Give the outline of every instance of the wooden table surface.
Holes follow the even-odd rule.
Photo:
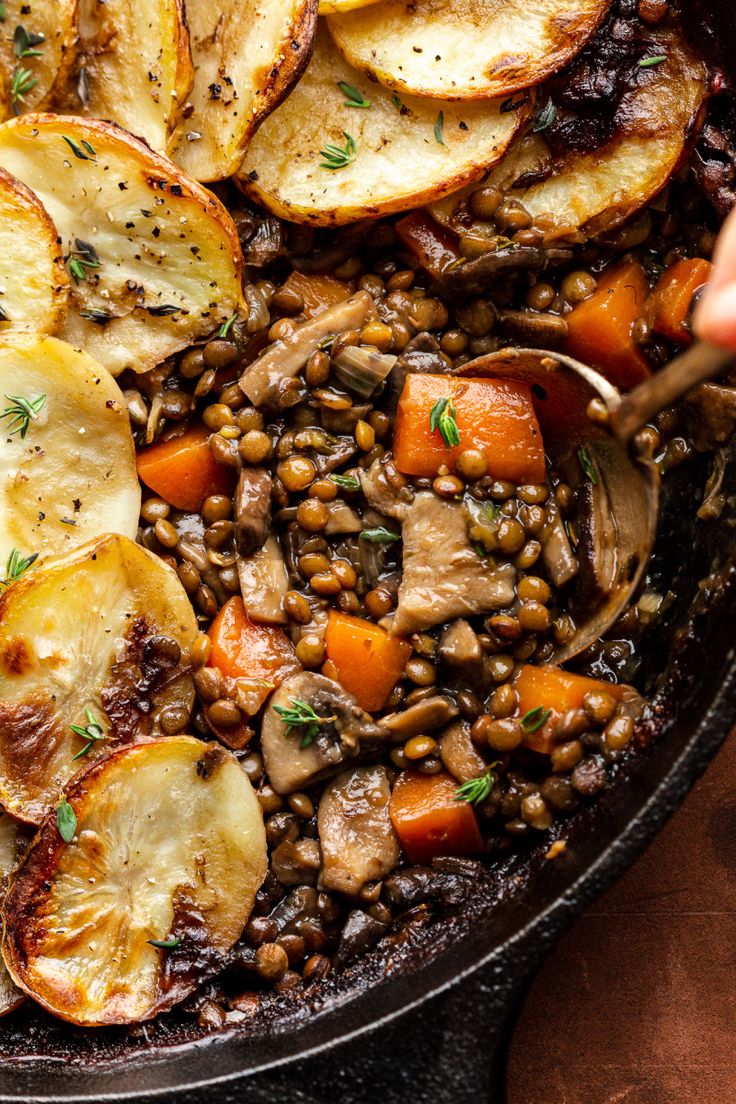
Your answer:
[[[736,1100],[736,732],[728,741],[682,807],[638,863],[564,935],[531,988],[512,1046],[508,1104],[733,1104]]]

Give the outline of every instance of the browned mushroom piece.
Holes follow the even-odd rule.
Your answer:
[[[259,623],[274,624],[286,624],[288,620],[283,608],[283,599],[289,589],[289,575],[279,542],[274,535],[269,535],[262,547],[247,556],[237,555],[237,567],[241,592],[246,611],[250,619]]]
[[[390,819],[388,807],[391,792],[385,766],[377,765],[346,769],[328,784],[321,799],[318,812],[318,828],[322,854],[321,888],[356,896],[367,883],[381,880],[395,867],[399,858],[399,844]]]
[[[472,741],[470,733],[470,725],[465,721],[457,720],[442,733],[439,743],[439,751],[442,762],[445,767],[459,783],[465,783],[471,780],[482,776],[487,769],[487,765]]]
[[[571,640],[555,649],[553,662],[564,662],[588,648],[611,628],[635,594],[652,549],[656,532],[659,498],[659,475],[655,464],[645,458],[633,458],[608,430],[590,419],[587,410],[592,399],[599,399],[608,410],[615,410],[621,402],[620,394],[603,376],[582,364],[558,353],[529,349],[505,349],[469,362],[461,368],[461,375],[514,378],[530,385],[547,452],[556,470],[575,491],[579,509],[575,555],[580,569],[575,572],[570,544],[561,520],[551,527],[549,538],[554,542],[545,559],[554,583],[571,580],[571,601],[577,628]]]
[[[246,555],[262,547],[269,533],[271,520],[271,492],[273,481],[265,467],[245,467],[240,473],[234,499],[235,531],[238,551],[242,554]]]
[[[265,711],[261,732],[261,749],[266,770],[273,788],[277,793],[288,794],[307,788],[321,779],[337,772],[347,760],[363,757],[378,749],[388,738],[388,731],[373,720],[339,684],[320,674],[304,671],[289,677],[272,696]],[[292,714],[295,710],[307,718],[313,713],[317,720],[299,725],[289,724],[282,711]]]

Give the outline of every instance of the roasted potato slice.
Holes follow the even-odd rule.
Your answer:
[[[338,48],[350,64],[366,72],[386,86],[408,94],[448,99],[480,99],[511,94],[538,84],[565,65],[588,42],[606,14],[610,0],[537,0],[533,5],[521,0],[387,0],[377,5],[328,17],[328,24]]]
[[[223,323],[242,303],[242,254],[232,219],[217,199],[143,142],[114,125],[96,120],[47,114],[23,116],[0,125],[0,163],[37,193],[59,230],[63,250],[77,274],[69,298],[69,312],[61,336],[96,357],[114,376],[127,367],[139,372],[150,370],[165,358]]]
[[[4,811],[0,816],[0,900],[4,900],[8,887],[9,877],[21,857],[23,846],[16,822]],[[25,994],[14,984],[3,962],[0,965],[0,1016],[6,1015],[25,1001]]]
[[[23,557],[65,552],[104,532],[120,532],[131,537],[136,535],[140,504],[140,488],[136,470],[134,444],[124,396],[111,376],[90,356],[53,337],[21,334],[0,335],[0,438],[3,442],[0,469],[0,570],[5,578],[13,574],[6,566],[14,551]]]
[[[4,19],[0,26],[0,68],[8,77],[2,86],[5,102],[4,118],[27,111],[34,111],[49,104],[63,88],[73,63],[78,14],[78,0],[7,0],[3,3]]]
[[[375,4],[379,0],[319,0],[318,15],[327,15],[335,13],[353,10],[371,4]]]
[[[184,735],[122,749],[95,764],[68,787],[63,819],[52,811],[15,877],[6,901],[3,954],[12,978],[52,1014],[76,1024],[90,1026],[143,1021],[179,1002],[222,964],[223,957],[242,933],[267,868],[266,843],[261,808],[249,781],[236,759],[222,748]],[[58,817],[70,842],[61,837]]]
[[[406,209],[442,196],[477,178],[501,157],[527,115],[527,106],[504,112],[498,100],[458,105],[439,100],[408,98],[401,101],[380,85],[372,84],[345,63],[324,29],[318,32],[314,55],[304,76],[287,100],[263,123],[251,143],[237,180],[248,193],[282,218],[319,225],[337,225]],[[349,97],[341,83],[370,103],[370,110],[345,105]]]
[[[144,5],[130,0],[80,0],[79,33],[75,70],[57,109],[114,121],[146,140],[153,149],[164,153],[182,113],[193,82],[193,70],[183,0],[149,0]]]
[[[37,196],[22,183],[0,168],[0,335],[12,330],[54,334],[62,327],[66,314],[69,278],[65,268],[57,230]]]
[[[208,181],[226,178],[239,168],[249,140],[263,118],[279,104],[302,74],[311,54],[317,15],[317,0],[187,0],[187,10],[195,71],[192,106],[174,159],[195,178]]]
[[[573,152],[556,159],[542,133],[526,135],[493,170],[487,181],[524,206],[550,241],[561,239],[577,242],[614,228],[654,198],[675,174],[697,132],[699,112],[707,91],[707,70],[675,33],[659,32],[648,44],[647,53],[666,58],[659,64],[638,69],[635,86],[625,94],[616,114],[616,136],[605,145],[591,152]],[[466,192],[429,208],[433,216],[443,223],[459,231],[467,219]],[[528,186],[515,183],[525,177],[541,180]]]
[[[0,596],[0,803],[21,820],[39,823],[66,783],[84,762],[106,752],[117,742],[132,742],[160,734],[169,717],[185,728],[193,700],[193,686],[187,654],[197,634],[196,616],[176,573],[159,558],[124,537],[109,534],[27,572]]]

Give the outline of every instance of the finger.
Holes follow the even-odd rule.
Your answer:
[[[727,219],[719,236],[713,256],[713,273],[694,315],[693,326],[698,337],[713,344],[736,348],[736,210]]]

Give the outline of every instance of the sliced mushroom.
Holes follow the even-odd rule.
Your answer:
[[[597,397],[611,410],[619,405],[622,397],[608,381],[588,367],[561,354],[529,349],[505,349],[462,365],[462,375],[513,378],[530,384],[546,447],[553,464],[576,492],[581,514],[577,552],[579,566],[570,600],[578,627],[571,641],[555,650],[553,661],[559,664],[573,657],[600,639],[624,611],[639,584],[650,555],[656,532],[659,494],[659,477],[655,464],[643,458],[633,460],[615,437],[587,416],[588,404]],[[560,577],[573,577],[573,568],[558,529],[552,528]]]
[[[265,767],[271,784],[277,793],[286,794],[307,788],[322,778],[336,772],[346,760],[372,752],[388,735],[386,729],[375,723],[339,685],[325,676],[311,672],[302,672],[287,679],[271,698],[265,713],[261,731],[261,748]],[[314,712],[318,720],[311,729],[305,725],[289,727],[278,710],[294,710],[301,703]]]
[[[343,501],[338,500],[326,504],[329,515],[324,531],[327,536],[342,534],[359,534],[363,528],[363,523],[357,512]]]
[[[385,766],[376,765],[345,770],[326,786],[318,809],[318,827],[323,859],[320,882],[321,888],[356,896],[367,883],[382,879],[396,866],[400,854],[399,844],[389,816],[388,807],[391,793]]]
[[[401,710],[383,717],[381,722],[390,733],[392,739],[403,741],[412,736],[441,728],[457,717],[459,710],[453,699],[442,695],[433,695]]]
[[[507,276],[511,272],[541,268],[545,265],[546,259],[544,250],[531,246],[504,247],[445,270],[442,275],[441,284],[447,291],[461,293],[465,295],[478,295],[485,291],[494,279]]]
[[[248,617],[255,622],[270,624],[286,624],[288,620],[283,608],[283,599],[289,589],[289,575],[278,540],[274,535],[269,535],[262,547],[248,556],[237,555],[237,567],[242,597]]]
[[[463,783],[482,776],[487,769],[487,764],[476,748],[471,738],[470,731],[470,726],[467,722],[459,720],[448,727],[442,735],[439,742],[440,757],[444,766],[458,782]]]
[[[441,634],[439,645],[439,656],[448,666],[465,670],[476,669],[482,664],[483,652],[478,636],[466,619],[457,619],[446,627]]]
[[[276,406],[280,388],[283,382],[296,376],[304,367],[309,356],[319,348],[320,342],[351,329],[360,329],[369,319],[377,317],[373,300],[367,292],[361,291],[312,319],[297,326],[291,334],[270,344],[262,355],[247,368],[240,380],[240,386],[252,403],[257,406]]]
[[[235,529],[238,550],[243,556],[263,547],[270,529],[271,515],[271,492],[273,481],[267,470],[262,467],[245,467],[241,472],[236,489],[234,501]]]

